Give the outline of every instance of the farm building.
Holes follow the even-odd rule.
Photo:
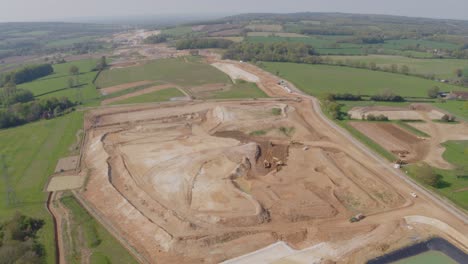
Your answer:
[[[456,92],[451,92],[451,93],[447,95],[447,99],[452,100],[468,100],[468,92],[464,91],[454,91]]]

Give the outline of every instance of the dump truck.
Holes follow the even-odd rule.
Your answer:
[[[350,220],[349,220],[351,223],[358,222],[365,218],[365,216],[361,213],[358,214],[350,218]]]

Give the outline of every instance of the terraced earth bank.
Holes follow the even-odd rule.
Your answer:
[[[371,223],[347,228],[349,217],[358,213],[377,214],[405,206],[406,199],[386,181],[387,174],[372,162],[362,162],[362,154],[332,139],[337,135],[320,129],[309,103],[290,99],[267,99],[230,102],[207,102],[173,103],[148,106],[127,106],[97,109],[90,112],[85,120],[86,134],[80,171],[87,176],[86,187],[77,193],[101,221],[136,252],[140,261],[156,263],[215,263],[251,252],[281,240],[298,249],[310,246],[319,241],[336,241],[373,230],[377,226]]]

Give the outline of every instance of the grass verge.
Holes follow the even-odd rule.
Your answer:
[[[416,135],[416,136],[425,137],[430,137],[430,135],[414,127],[403,121],[396,121],[394,122],[402,128]]]
[[[71,230],[72,239],[71,244],[74,248],[68,251],[75,253],[68,256],[68,260],[72,263],[80,263],[81,258],[80,249],[84,247],[91,251],[91,263],[137,263],[134,259],[122,245],[102,226],[88,213],[70,193],[67,193],[61,200],[62,204],[67,207],[71,214]]]

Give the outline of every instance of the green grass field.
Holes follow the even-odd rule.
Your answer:
[[[456,264],[457,262],[443,253],[439,251],[433,251],[431,250],[411,257],[402,259],[396,262],[393,263],[396,264],[442,264],[440,263],[449,264]]]
[[[370,62],[374,62],[379,67],[388,67],[394,64],[399,66],[406,65],[410,68],[410,74],[435,74],[436,78],[447,79],[455,78],[455,69],[463,69],[468,66],[468,60],[458,59],[424,59],[410,58],[401,56],[379,55],[368,55],[366,56],[328,56],[335,61],[339,60],[344,61],[348,60],[350,61],[365,62],[368,66]]]
[[[441,188],[435,188],[425,185],[428,188],[448,198],[463,209],[468,210],[468,159],[466,159],[468,152],[468,141],[448,141],[443,144],[446,148],[446,150],[443,154],[443,158],[450,163],[456,166],[456,169],[452,170],[445,170],[434,168],[436,173],[442,176],[444,184]],[[418,166],[416,165],[411,165],[408,170],[411,177],[416,180],[419,181],[417,177],[411,173],[412,166]],[[458,177],[463,176],[465,177]]]
[[[180,26],[172,28],[163,30],[162,29],[162,34],[163,34],[175,37],[180,37],[188,34],[193,32],[192,27],[188,26]]]
[[[113,105],[120,104],[131,104],[144,103],[157,102],[168,101],[172,98],[177,97],[183,97],[184,95],[183,93],[176,88],[167,88],[169,89],[165,89],[151,93],[137,96],[129,98],[113,103]]]
[[[18,88],[28,89],[38,98],[60,97],[65,96],[73,101],[77,101],[79,97],[79,93],[81,89],[82,102],[86,105],[96,104],[100,98],[96,88],[92,82],[97,73],[90,70],[95,67],[97,60],[80,60],[82,61],[77,61],[53,65],[54,69],[54,73],[53,74],[34,81],[18,85]],[[78,77],[80,87],[68,88],[68,82],[70,76],[68,72],[72,65],[77,66],[80,70],[80,74]]]
[[[292,63],[263,62],[262,67],[274,74],[279,72],[280,76],[292,82],[300,89],[312,95],[318,95],[332,91],[335,93],[351,93],[365,95],[371,95],[378,94],[386,90],[389,90],[399,95],[406,97],[427,97],[427,90],[436,85],[443,90],[459,90],[464,89],[459,87],[433,81],[405,75],[359,69],[344,67],[324,65],[297,64]]]
[[[232,86],[229,90],[214,93],[210,98],[215,99],[228,99],[233,98],[237,99],[244,98],[262,98],[269,97],[254,83],[247,82],[241,81],[236,81],[238,82]]]
[[[380,45],[384,48],[389,49],[404,49],[409,46],[413,46],[420,45],[420,47],[423,47],[429,49],[455,49],[459,47],[455,44],[446,42],[442,42],[429,40],[425,40],[419,39],[421,40],[413,39],[400,39],[398,40],[386,40],[384,44]]]
[[[399,40],[386,40],[385,43],[379,44],[365,44],[340,42],[340,40],[349,39],[351,36],[321,36],[317,35],[313,36],[281,36],[281,33],[250,36],[246,37],[246,41],[257,43],[289,42],[309,44],[313,46],[319,54],[326,55],[363,55],[369,52],[376,53],[378,49],[387,54],[406,56],[410,56],[418,58],[431,58],[432,54],[428,52],[413,50],[408,50],[409,47],[415,47],[418,45],[423,48],[430,49],[457,49],[457,44],[427,40],[403,39]]]
[[[229,83],[230,81],[229,77],[220,71],[210,65],[201,62],[198,58],[192,57],[184,57],[178,58],[157,60],[144,65],[103,71],[98,78],[96,82],[97,86],[102,88],[127,83],[148,80],[160,81],[185,87],[201,85],[211,83]]]
[[[462,119],[466,121],[468,121],[468,101],[447,101],[443,103],[439,102],[435,103],[432,104],[455,115],[458,119]]]
[[[81,253],[77,252],[81,247],[85,247],[92,251],[91,259],[91,263],[101,264],[114,263],[137,263],[134,259],[122,245],[101,225],[82,207],[74,197],[69,194],[63,197],[60,201],[71,211],[72,222],[71,231],[73,241],[69,241],[67,244],[70,248],[67,249],[69,263],[81,263],[80,260]],[[83,230],[84,236],[84,241],[79,241],[79,229]]]
[[[45,207],[45,203],[47,199],[47,193],[43,192],[43,188],[48,178],[53,172],[59,158],[66,156],[69,152],[69,148],[76,140],[75,134],[82,127],[83,121],[83,113],[79,112],[75,112],[68,115],[54,119],[36,122],[15,128],[0,130],[0,154],[5,155],[8,168],[8,173],[16,194],[17,204],[8,206],[6,203],[6,192],[3,178],[1,179],[0,190],[0,197],[2,197],[0,204],[0,218],[4,219],[11,217],[17,210],[28,216],[39,218],[45,220],[45,227],[38,232],[38,239],[45,247],[47,263],[53,263],[55,259],[54,256],[54,233],[52,220]]]

